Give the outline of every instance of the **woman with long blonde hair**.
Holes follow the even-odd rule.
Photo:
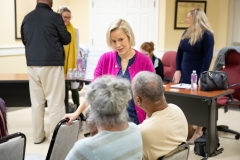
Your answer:
[[[196,70],[197,75],[199,80],[200,74],[204,71],[208,71],[212,60],[214,44],[214,40],[213,31],[203,10],[197,8],[192,10],[188,13],[186,21],[188,25],[188,27],[183,34],[178,48],[176,60],[176,71],[173,78],[174,83],[186,83],[191,84],[191,74],[193,70]],[[192,137],[188,142],[189,144],[193,144],[195,140],[202,135],[202,127],[197,127],[197,128]],[[189,135],[192,131],[192,127],[193,126],[189,125]]]

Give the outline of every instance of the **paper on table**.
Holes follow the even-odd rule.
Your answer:
[[[98,62],[99,59],[104,52],[105,52],[107,51],[99,50],[91,50],[88,56],[87,61],[87,65],[86,69],[87,68],[86,72],[85,79],[91,79],[91,81],[94,77],[94,71]]]
[[[181,84],[178,84],[170,85],[171,88],[176,88],[189,89],[191,88],[191,84],[179,83]]]

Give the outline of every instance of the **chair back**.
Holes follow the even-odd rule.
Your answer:
[[[162,61],[164,73],[164,79],[170,79],[168,78],[172,79],[174,74],[176,70],[176,56],[177,52],[175,51],[167,51],[167,53],[166,51],[162,57]]]
[[[62,119],[57,125],[55,129],[51,140],[49,149],[47,155],[46,160],[57,160],[64,159],[72,148],[74,144],[78,139],[79,127],[80,123],[79,120],[75,120],[70,126],[63,124],[69,120],[67,119]]]
[[[18,132],[13,134],[0,138],[0,159],[3,160],[24,160],[25,155],[26,141],[26,136],[22,133]]]
[[[184,142],[177,147],[177,148],[170,152],[168,154],[161,158],[161,160],[187,160],[189,155],[189,145],[186,143]]]
[[[230,85],[235,83],[239,83],[240,81],[240,53],[234,50],[232,50],[228,52],[225,58],[225,68],[219,70],[226,72],[228,76],[228,84]],[[234,89],[234,93],[232,94],[234,98],[240,100],[240,85],[237,85],[230,88]]]

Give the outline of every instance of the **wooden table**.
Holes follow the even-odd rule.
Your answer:
[[[0,96],[5,102],[7,107],[14,107],[31,106],[30,96],[29,89],[29,85],[28,74],[0,74]]]
[[[197,125],[199,126],[203,126],[207,128],[207,150],[208,156],[213,156],[218,154],[220,153],[215,152],[215,149],[216,127],[218,112],[216,105],[216,100],[217,98],[234,92],[234,90],[232,89],[223,90],[206,92],[207,91],[200,91],[198,87],[197,90],[193,91],[189,89],[181,89],[171,88],[172,83],[171,83],[164,85],[165,87],[165,92],[164,92],[166,99],[168,103],[172,103],[178,105],[183,111],[186,117],[189,124]]]
[[[31,106],[30,96],[29,87],[29,83],[28,74],[0,74],[0,96],[5,102],[7,107],[22,107]],[[91,80],[81,79],[69,79],[65,78],[65,86],[66,88],[65,99],[66,113],[68,113],[68,99],[69,97],[68,92],[70,89],[70,82],[72,81],[76,81],[80,82],[89,83],[91,82]]]

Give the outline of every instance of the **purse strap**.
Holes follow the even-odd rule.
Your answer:
[[[212,76],[211,72],[208,72],[209,75],[213,81],[212,81],[217,88],[219,88],[214,79]]]
[[[213,77],[212,76],[211,72],[208,72],[209,75],[213,81],[214,85],[219,89],[219,87],[216,83]]]

